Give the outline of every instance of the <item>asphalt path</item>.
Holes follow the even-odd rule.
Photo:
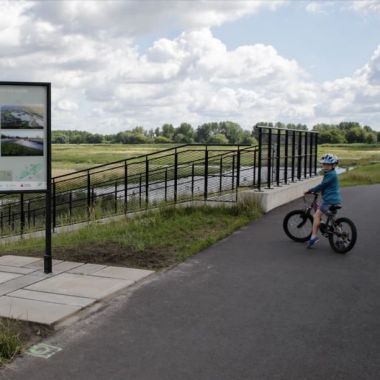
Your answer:
[[[0,372],[4,379],[49,379],[176,380],[180,379],[215,380],[277,380],[340,379],[344,380],[379,379],[380,375],[380,202],[380,185],[343,189],[344,207],[339,214],[353,219],[358,229],[358,240],[355,249],[346,255],[335,254],[330,248],[326,239],[322,239],[315,249],[309,250],[302,244],[290,241],[282,231],[282,219],[286,213],[300,205],[299,201],[280,207],[182,264],[156,275],[130,292],[119,296],[104,310],[55,334],[46,342],[61,347],[62,351],[47,360],[25,356],[18,359],[7,369]]]

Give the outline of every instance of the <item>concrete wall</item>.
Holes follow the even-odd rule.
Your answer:
[[[238,201],[250,200],[254,200],[259,202],[262,208],[265,213],[275,208],[290,202],[303,196],[304,192],[308,190],[318,184],[322,181],[322,177],[318,176],[312,178],[306,179],[299,182],[291,183],[287,185],[283,185],[279,187],[275,187],[271,189],[263,189],[262,191],[252,190],[252,189],[244,191],[239,192],[238,197]]]

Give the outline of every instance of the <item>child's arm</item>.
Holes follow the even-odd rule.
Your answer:
[[[324,175],[322,182],[318,185],[308,190],[308,193],[319,193],[319,192],[324,190],[333,183],[334,179],[334,175],[332,173],[328,173]]]

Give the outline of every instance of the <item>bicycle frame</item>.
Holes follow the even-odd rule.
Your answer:
[[[326,215],[326,220],[324,221],[321,217],[321,221],[320,230],[321,234],[326,237],[333,233],[334,228],[334,224],[336,212],[330,212],[327,214],[322,213],[322,217]],[[314,198],[310,206],[306,206],[306,196],[304,196],[305,210],[306,215],[311,215],[312,209],[315,213],[317,211],[319,207],[319,203],[317,202],[319,195],[318,193],[310,193],[314,195]]]

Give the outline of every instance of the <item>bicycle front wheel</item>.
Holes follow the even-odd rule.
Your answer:
[[[329,236],[329,242],[332,249],[337,253],[344,254],[351,250],[354,246],[356,242],[357,236],[357,232],[356,227],[350,219],[343,217],[344,218],[339,218],[335,221],[333,230]]]
[[[295,241],[300,242],[304,242],[310,239],[311,233],[312,232],[313,218],[310,214],[308,214],[303,210],[294,210],[287,214],[284,219],[283,224],[283,228],[288,237]]]

